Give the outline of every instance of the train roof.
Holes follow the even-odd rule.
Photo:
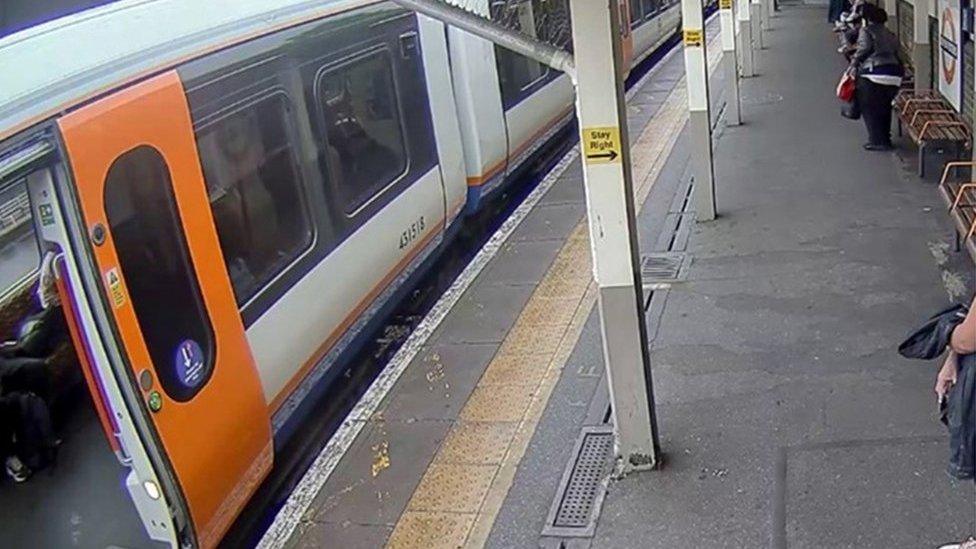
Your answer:
[[[239,41],[359,6],[375,3],[380,0],[123,0],[33,27],[0,39],[0,140],[113,88]]]

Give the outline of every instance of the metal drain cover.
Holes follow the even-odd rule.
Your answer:
[[[661,252],[644,255],[641,259],[641,274],[642,284],[645,288],[656,289],[668,286],[672,283],[683,279],[685,268],[689,257],[686,253],[678,252]]]
[[[592,537],[595,531],[596,522],[606,490],[613,464],[613,435],[611,426],[585,427],[575,445],[573,456],[565,471],[542,533],[543,537]]]

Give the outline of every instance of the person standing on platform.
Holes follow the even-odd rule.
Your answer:
[[[948,470],[949,475],[960,480],[971,479],[976,481],[976,298],[974,298],[965,319],[953,329],[949,342],[949,354],[936,379],[935,390],[941,405],[945,407],[950,436],[950,456]],[[976,549],[976,540],[970,539],[957,544],[944,545],[939,549]]]
[[[848,71],[856,80],[856,96],[868,134],[868,141],[863,147],[870,151],[886,151],[892,149],[891,136],[892,103],[901,85],[904,69],[898,53],[899,45],[898,38],[884,26],[888,18],[886,11],[872,4],[865,4],[860,8],[863,21],[858,34],[857,44]]]

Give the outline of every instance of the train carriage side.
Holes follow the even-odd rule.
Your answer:
[[[466,197],[464,162],[443,24],[383,2],[344,2],[349,9],[237,43],[125,85],[0,145],[0,196],[12,196],[30,211],[0,236],[0,245],[16,236],[15,251],[27,266],[11,266],[12,290],[0,292],[5,313],[23,316],[39,282],[19,226],[32,223],[41,251],[52,251],[54,268],[76,355],[98,414],[93,414],[123,465],[119,470],[149,537],[173,546],[187,542],[214,547],[272,465],[274,441],[298,406],[414,271],[432,255],[462,208]]]

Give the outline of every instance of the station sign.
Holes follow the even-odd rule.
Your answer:
[[[962,37],[960,0],[939,0],[939,33],[938,56],[939,90],[958,112],[962,109],[962,63],[960,42]]]

